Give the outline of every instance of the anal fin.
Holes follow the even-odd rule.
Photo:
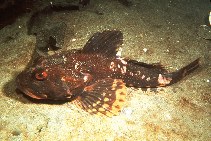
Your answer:
[[[107,116],[110,117],[114,115],[118,115],[122,108],[124,104],[126,97],[126,87],[124,83],[121,79],[115,79],[107,78],[98,81],[95,83],[89,86],[85,87],[83,93],[79,96],[78,96],[74,102],[77,105],[86,111],[92,114],[102,114]]]

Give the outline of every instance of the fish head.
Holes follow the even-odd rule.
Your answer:
[[[25,70],[18,75],[16,79],[17,88],[23,92],[25,94],[33,98],[37,99],[41,99],[62,100],[68,100],[73,98],[74,94],[82,92],[83,90],[84,85],[87,80],[87,74],[85,74],[79,71],[73,70],[75,69],[71,70],[70,68],[64,67],[64,64],[59,64],[50,62],[47,60],[42,60],[42,59],[37,62],[30,68]]]

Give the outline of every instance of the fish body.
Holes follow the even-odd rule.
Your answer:
[[[170,73],[159,64],[148,64],[128,59],[121,58],[120,54],[123,37],[122,33],[119,31],[105,31],[101,33],[99,31],[93,35],[82,50],[63,52],[46,57],[42,57],[36,60],[32,66],[21,73],[20,73],[16,79],[17,87],[27,95],[33,98],[38,99],[67,100],[71,101],[90,113],[95,114],[100,113],[108,116],[117,115],[121,109],[125,101],[126,95],[126,87],[146,88],[149,87],[161,87],[170,85],[177,82],[194,70],[199,66],[199,59],[198,59],[181,69],[175,72],[170,72]]]

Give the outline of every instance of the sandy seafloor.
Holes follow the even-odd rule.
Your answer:
[[[89,114],[70,103],[58,104],[53,104],[35,103],[22,95],[16,92],[15,78],[28,64],[36,44],[36,37],[27,34],[26,24],[31,14],[26,14],[20,17],[11,25],[7,26],[0,30],[0,119],[0,141],[68,141],[72,140],[79,141],[87,140],[107,141],[141,140],[156,141],[156,140],[165,141],[173,140],[180,141],[207,141],[211,139],[211,40],[211,28],[206,25],[205,19],[207,18],[211,5],[208,0],[196,0],[192,1],[182,0],[132,0],[132,6],[128,7],[121,4],[116,0],[92,0],[90,5],[82,11],[70,12],[59,12],[54,15],[55,19],[65,21],[69,29],[74,31],[74,35],[65,34],[65,45],[67,49],[81,48],[93,33],[100,31],[117,29],[122,31],[124,35],[123,56],[129,58],[148,63],[160,62],[166,66],[172,71],[177,69],[189,63],[199,57],[201,58],[201,67],[181,81],[171,86],[163,88],[161,92],[144,92],[140,89],[127,88],[128,94],[127,101],[120,115],[111,118],[107,117]],[[104,15],[99,15],[92,11],[102,12]]]

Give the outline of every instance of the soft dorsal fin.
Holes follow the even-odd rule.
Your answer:
[[[159,63],[147,64],[148,63],[139,62],[135,60],[128,60],[130,59],[127,60],[128,64],[132,64],[136,65],[150,69],[154,69],[161,72],[168,72],[165,68],[164,66]]]
[[[123,35],[121,31],[113,30],[112,31],[108,31],[98,32],[93,35],[88,41],[82,50],[83,53],[99,53],[109,57],[115,57],[118,50],[121,45],[122,45],[123,41]]]

